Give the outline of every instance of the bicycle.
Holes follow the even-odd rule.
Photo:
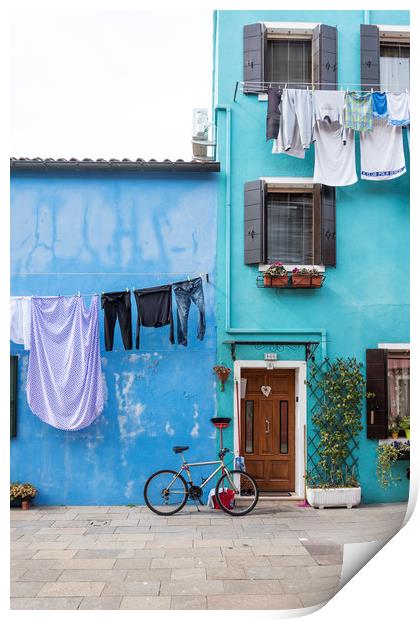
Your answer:
[[[189,499],[195,501],[198,509],[197,502],[204,505],[201,499],[203,495],[203,489],[214,476],[220,472],[224,472],[215,487],[215,499],[221,509],[232,516],[244,516],[254,509],[258,501],[259,493],[257,485],[253,477],[241,470],[233,470],[229,471],[224,462],[225,455],[233,451],[227,448],[223,448],[218,452],[219,460],[190,463],[186,462],[183,452],[190,448],[186,446],[174,446],[173,450],[175,454],[180,454],[182,461],[180,471],[170,470],[160,470],[151,475],[145,483],[144,492],[144,498],[147,506],[155,513],[162,516],[170,516],[180,511],[185,505]],[[190,467],[204,466],[214,464],[219,466],[199,485],[194,484],[190,471]],[[188,482],[184,479],[183,472],[188,476]]]

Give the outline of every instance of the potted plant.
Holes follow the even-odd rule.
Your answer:
[[[354,470],[354,466],[350,469],[349,463],[352,447],[362,429],[361,419],[363,399],[366,395],[364,378],[361,371],[362,365],[354,358],[338,359],[333,362],[328,362],[327,369],[317,378],[315,365],[311,370],[310,385],[320,396],[312,421],[315,428],[316,446],[315,465],[312,471],[306,474],[307,501],[313,506],[320,508],[327,506],[345,506],[349,508],[359,504],[361,500],[361,488]]]
[[[398,439],[399,431],[399,425],[395,422],[389,425],[389,432],[392,438],[394,439]]]
[[[292,272],[292,287],[297,288],[321,288],[323,280],[323,276],[315,267],[309,268],[301,268],[295,267]]]
[[[288,284],[288,274],[283,264],[279,262],[274,262],[276,263],[272,263],[264,273],[264,286],[271,287],[286,287]]]
[[[10,485],[10,503],[11,507],[17,507],[21,506],[25,510],[29,509],[31,501],[35,496],[37,492],[36,488],[29,483],[12,482]]]
[[[410,417],[408,416],[406,416],[402,418],[399,425],[402,431],[403,430],[404,431],[407,439],[410,439]]]
[[[394,476],[392,470],[392,465],[399,460],[409,460],[410,450],[410,444],[405,442],[397,441],[390,443],[383,443],[378,445],[377,450],[377,464],[376,471],[379,483],[386,490],[390,485],[394,485],[401,480],[400,476]]]

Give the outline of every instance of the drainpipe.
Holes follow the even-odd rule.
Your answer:
[[[225,164],[225,203],[226,207],[225,216],[225,268],[226,290],[226,299],[225,310],[226,314],[225,331],[229,334],[243,334],[266,335],[272,334],[281,335],[291,335],[295,334],[306,335],[315,334],[320,336],[322,358],[327,357],[327,351],[326,328],[278,329],[271,329],[271,330],[247,328],[235,328],[231,326],[231,128],[232,108],[230,104],[217,104],[214,109],[215,113],[216,133],[217,131],[217,120],[219,111],[224,111],[226,115],[226,120],[225,139],[226,143]]]
[[[369,10],[365,10],[363,11],[364,15],[364,23],[365,25],[369,25],[370,23],[370,12]]]

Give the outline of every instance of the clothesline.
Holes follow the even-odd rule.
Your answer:
[[[180,276],[185,276],[185,275],[193,277],[206,277],[207,280],[209,274],[205,272],[190,272],[184,271],[182,272],[26,272],[12,273],[11,276],[64,276],[68,275],[73,276],[146,276],[169,276],[173,275]]]
[[[325,82],[320,83],[316,82],[304,82],[272,81],[237,81],[235,87],[233,101],[236,102],[236,97],[239,85],[251,87],[256,87],[263,86],[261,87],[283,86],[284,88],[298,86],[303,86],[310,87],[315,90],[320,90],[320,86],[335,86],[335,90],[348,90],[349,87],[360,86],[360,81],[355,83],[343,82],[338,83],[334,82],[329,83]],[[365,84],[366,88],[362,89],[358,88],[351,88],[351,91],[361,93],[370,92],[381,87],[376,83]],[[381,92],[390,92],[389,88]],[[397,92],[401,92],[399,89]]]

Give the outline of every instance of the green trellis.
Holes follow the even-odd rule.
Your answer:
[[[318,362],[312,355],[308,364],[309,378],[307,382],[308,392],[309,423],[307,437],[307,473],[310,478],[318,480],[322,483],[327,485],[330,481],[326,476],[324,469],[319,466],[319,449],[321,441],[322,426],[319,428],[313,424],[313,416],[325,408],[333,405],[333,402],[326,392],[324,383],[326,374],[333,372],[334,366],[334,362],[327,358]],[[355,435],[347,431],[347,440],[348,454],[342,465],[342,474],[344,479],[350,475],[358,479],[359,474],[358,463],[358,452],[360,443],[357,435]],[[338,373],[337,374],[337,380],[339,380]]]

